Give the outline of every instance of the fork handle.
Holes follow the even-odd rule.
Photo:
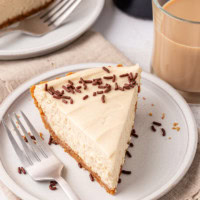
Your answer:
[[[74,192],[66,181],[61,177],[57,178],[56,180],[63,190],[67,195],[69,199],[70,200],[80,200],[80,199]]]
[[[11,27],[13,28],[8,28],[4,30],[0,31],[0,37],[4,37],[3,36],[8,34],[9,33],[16,31],[21,31],[15,27]]]

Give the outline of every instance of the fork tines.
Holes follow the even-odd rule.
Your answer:
[[[34,162],[40,162],[42,159],[47,158],[51,155],[51,152],[48,146],[43,142],[38,133],[35,129],[34,127],[24,113],[21,110],[21,113],[26,123],[30,130],[30,131],[35,138],[35,144],[33,141],[31,137],[28,133],[23,124],[17,115],[14,112],[14,116],[17,121],[19,125],[21,130],[28,141],[28,145],[24,140],[20,132],[10,115],[8,115],[8,117],[20,141],[23,148],[23,150],[20,148],[7,125],[6,124],[4,120],[2,120],[2,123],[8,135],[10,141],[16,153],[21,161],[24,165],[26,167],[34,164]]]
[[[69,16],[78,5],[81,1],[82,0],[61,0],[57,1],[45,11],[41,14],[40,19],[44,21],[43,22],[48,24],[48,26],[55,25],[55,26],[59,26],[63,21],[64,20]]]

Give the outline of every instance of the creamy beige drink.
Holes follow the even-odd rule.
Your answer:
[[[200,0],[172,0],[162,5],[161,9],[155,3],[156,0],[154,0],[154,21],[155,27],[154,50],[152,62],[152,66],[155,73],[160,77],[169,83],[177,89],[188,92],[200,93]]]

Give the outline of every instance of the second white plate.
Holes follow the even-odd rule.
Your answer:
[[[152,75],[143,72],[142,77],[142,89],[139,98],[135,126],[136,131],[139,136],[138,140],[133,138],[134,147],[129,149],[133,158],[127,158],[123,169],[132,170],[131,176],[121,175],[122,182],[118,187],[118,193],[114,196],[107,194],[104,189],[95,182],[90,181],[88,172],[79,168],[77,164],[61,147],[53,145],[51,147],[55,154],[61,159],[65,166],[63,176],[80,197],[83,200],[144,200],[157,199],[175,186],[181,179],[187,171],[191,164],[196,151],[197,139],[197,130],[194,118],[189,107],[180,95],[174,89],[164,82]],[[1,124],[0,126],[0,179],[16,194],[21,198],[27,200],[50,200],[65,200],[66,196],[60,187],[57,191],[49,190],[47,182],[40,183],[34,181],[27,175],[19,175],[16,168],[21,165]],[[46,79],[51,79],[65,74],[70,71],[81,70],[87,68],[101,66],[107,64],[92,63],[94,64],[80,64],[57,69],[46,73],[22,85],[11,95],[7,98],[0,108],[0,120],[8,114],[14,112],[19,113],[19,110],[23,110],[29,117],[38,131],[43,133],[47,142],[49,134],[45,129],[42,123],[38,112],[34,105],[29,93],[29,87],[34,84]],[[167,135],[163,137],[159,127],[156,132],[152,132],[150,127],[153,121],[157,121],[161,122],[166,130]],[[179,122],[180,131],[172,130],[173,122]],[[165,113],[166,117],[162,120],[162,113]],[[148,116],[150,112],[153,116]]]
[[[66,24],[51,32],[41,37],[33,37],[23,34],[19,33],[15,33],[9,34],[1,38],[0,39],[0,60],[5,60],[22,59],[31,57],[40,56],[54,51],[63,47],[73,41],[91,27],[100,14],[103,8],[105,0],[83,0],[79,6],[75,10],[70,17]]]

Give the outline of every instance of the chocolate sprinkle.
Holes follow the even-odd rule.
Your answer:
[[[61,99],[61,96],[58,96],[55,94],[54,93],[53,98],[57,99]]]
[[[48,91],[48,84],[45,84],[45,91]]]
[[[51,145],[53,140],[52,136],[50,136],[49,139],[48,144]]]
[[[118,90],[118,83],[115,83],[115,90]]]
[[[128,80],[130,84],[131,83],[131,79],[129,74],[128,76]]]
[[[151,129],[153,132],[156,132],[156,129],[152,124]]]
[[[111,91],[111,88],[109,87],[103,92],[107,93]]]
[[[74,102],[72,98],[70,100],[70,104],[73,104]]]
[[[92,80],[84,80],[85,83],[92,83]]]
[[[136,73],[133,79],[134,80],[136,80],[137,76],[138,78],[138,73]]]
[[[62,87],[65,91],[70,92],[70,91],[67,87],[63,85]]]
[[[35,136],[32,135],[30,136],[32,140],[36,140]]]
[[[164,128],[161,128],[162,134],[162,136],[166,136],[166,132]]]
[[[99,85],[98,88],[101,89],[105,89],[107,87],[105,86]]]
[[[122,183],[121,182],[121,178],[118,179],[118,184]]]
[[[138,88],[138,93],[140,93],[141,89],[139,85]]]
[[[130,143],[129,146],[132,147],[134,146],[133,143]]]
[[[113,77],[112,81],[115,82],[116,80],[116,75],[113,75]]]
[[[132,129],[131,132],[131,136],[134,136],[132,135],[136,133],[135,129]]]
[[[84,83],[84,81],[82,77],[80,79],[81,84],[82,83]]]
[[[75,88],[75,91],[78,93],[82,93],[80,92],[82,91],[77,88]]]
[[[63,99],[62,102],[66,104],[68,104],[68,101]]]
[[[84,90],[88,89],[87,88],[87,86],[84,81],[83,86],[84,84]]]
[[[91,173],[89,176],[91,181],[94,182],[95,179],[94,178]]]
[[[124,91],[124,88],[123,88],[119,86],[118,85],[118,89],[122,91]]]
[[[49,90],[48,89],[48,93],[51,95],[55,94],[52,92],[54,91]]]
[[[51,188],[52,187],[57,185],[54,183],[50,183]]]
[[[97,91],[97,94],[103,94],[103,91]]]
[[[120,172],[123,174],[130,175],[131,173],[131,171],[123,170]]]
[[[60,98],[65,99],[71,99],[71,97],[69,96],[63,96]]]
[[[83,100],[85,100],[90,96],[87,95],[86,94],[83,98]]]
[[[128,73],[126,73],[119,76],[120,77],[127,77],[128,75]]]
[[[81,163],[78,163],[79,168],[83,168],[82,167]]]
[[[131,154],[127,149],[126,154],[130,159],[132,156]]]
[[[70,80],[67,81],[71,84],[69,85],[71,85],[75,84]]]
[[[20,167],[18,167],[18,173],[21,174],[22,172]]]
[[[64,90],[61,91],[61,96],[63,96],[64,92]]]
[[[105,95],[102,95],[101,99],[103,104],[104,102],[105,104]]]
[[[56,186],[57,182],[58,181],[53,180],[55,181],[50,181],[50,184],[55,184]]]
[[[106,84],[106,88],[111,88],[111,85],[110,84]]]
[[[59,144],[55,141],[53,140],[52,140],[52,144],[57,145]]]
[[[140,137],[136,134],[130,134],[134,137],[137,138]]]
[[[53,187],[50,183],[49,188],[51,190],[56,190],[58,188],[54,186]]]
[[[49,94],[53,95],[55,91],[53,87],[50,87],[48,90]]]
[[[113,76],[104,76],[103,78],[107,80],[112,79],[113,79]]]
[[[26,137],[27,136],[23,136],[24,141],[27,143],[28,143],[28,141]]]
[[[55,95],[60,96],[62,96],[61,92],[57,90],[53,93],[55,93]]]
[[[130,84],[124,84],[123,88],[129,90],[130,88]]]
[[[26,174],[26,170],[22,167],[21,166],[21,170],[23,174]]]
[[[82,88],[82,86],[78,86],[75,88],[80,89]]]
[[[160,123],[155,121],[154,120],[153,125],[159,126],[163,125]]]
[[[108,73],[110,73],[110,70],[105,67],[102,67],[102,69]]]
[[[135,86],[135,82],[132,83],[131,82],[129,86],[132,88],[136,87]]]
[[[132,81],[133,79],[133,75],[131,71],[129,75],[129,76]]]
[[[93,92],[93,96],[96,96],[96,92]]]
[[[135,129],[132,129],[131,133],[131,137],[132,136],[136,138],[140,137],[136,134],[136,133]]]
[[[93,80],[93,81],[92,85],[96,86],[98,82],[97,80]]]

